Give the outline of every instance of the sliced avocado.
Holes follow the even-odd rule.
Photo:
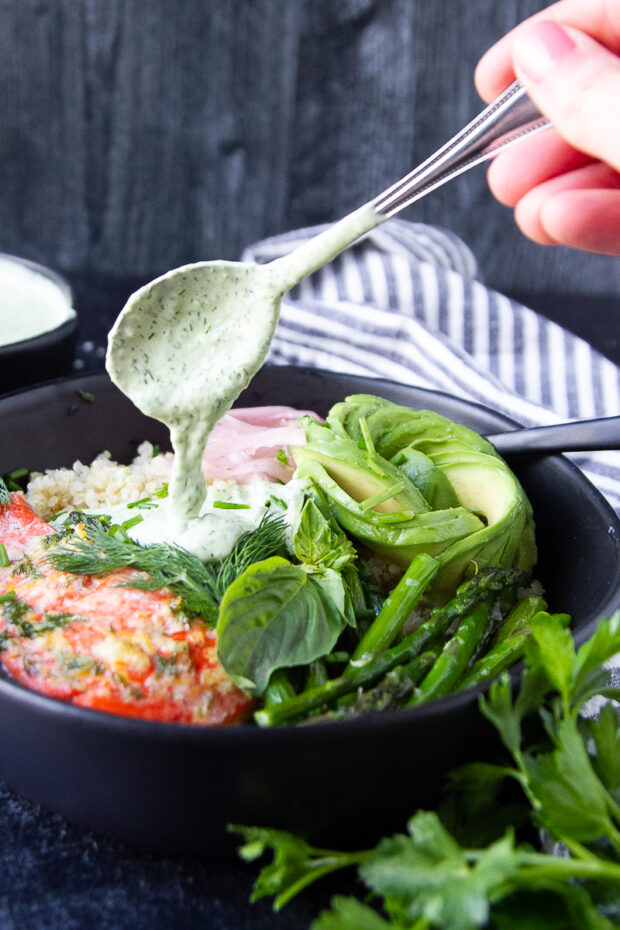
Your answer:
[[[364,420],[377,452],[388,460],[400,450],[410,446],[429,455],[440,445],[444,448],[453,444],[455,448],[471,448],[492,455],[496,455],[492,445],[476,432],[437,413],[426,410],[414,410],[371,395],[360,394],[347,397],[344,402],[335,405],[329,412],[326,423],[333,429],[339,429],[357,442],[362,435],[360,420]]]
[[[371,395],[353,395],[332,408],[323,427],[312,420],[305,427],[309,445],[294,450],[300,473],[309,476],[327,497],[331,511],[342,527],[373,549],[406,568],[415,554],[422,551],[439,558],[442,566],[433,581],[433,591],[448,597],[466,574],[493,565],[530,569],[537,559],[531,506],[515,475],[487,441],[472,430],[433,412],[412,410]],[[398,476],[405,484],[399,487]]]
[[[464,454],[445,453],[438,462],[457,494],[461,504],[480,516],[486,524],[484,528],[444,551],[440,559],[442,566],[438,574],[440,584],[447,589],[459,582],[465,572],[490,565],[512,566],[528,570],[536,563],[537,553],[534,537],[531,506],[520,484],[508,467],[500,458],[473,453]]]
[[[378,508],[368,508],[347,493],[339,481],[329,474],[320,461],[308,458],[299,464],[296,475],[311,479],[325,495],[330,509],[339,525],[373,551],[383,554],[405,569],[419,552],[437,556],[460,540],[465,540],[484,528],[484,523],[466,508],[457,507],[444,510],[420,512],[412,515],[411,511],[391,512],[379,512]]]
[[[304,420],[303,424],[308,441],[306,445],[292,448],[291,452],[298,467],[309,461],[319,462],[331,478],[356,502],[366,504],[366,508],[382,513],[408,512],[415,513],[429,511],[430,507],[422,494],[403,472],[374,452],[359,448],[352,440],[345,436],[335,436],[332,430],[313,421]]]
[[[412,447],[408,447],[399,451],[389,461],[403,472],[421,492],[433,510],[440,510],[459,506],[459,500],[447,477],[441,469],[436,466],[430,458]]]

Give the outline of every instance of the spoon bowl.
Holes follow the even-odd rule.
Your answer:
[[[273,287],[269,267],[237,262],[211,261],[185,265],[175,269],[150,282],[132,295],[110,331],[106,364],[115,383],[133,398],[148,416],[157,414],[168,426],[177,419],[180,411],[192,411],[200,407],[205,392],[223,394],[228,387],[241,391],[249,382],[248,366],[254,366],[257,357],[263,362],[269,347],[269,341],[256,345],[254,338],[244,339],[244,333],[265,330],[270,337],[275,328],[281,297]],[[168,389],[175,352],[179,352],[178,365],[184,376],[183,394]],[[226,372],[213,379],[213,356],[216,351],[226,359]],[[158,379],[158,372],[165,372],[166,378]],[[158,389],[153,391],[153,382],[158,382]]]
[[[206,493],[200,467],[201,458],[209,433],[264,362],[278,320],[281,295],[270,266],[218,261],[182,266],[150,282],[131,296],[110,332],[106,366],[112,379],[144,413],[157,418],[169,428],[177,455],[171,482],[171,495],[178,504],[181,517],[189,519],[197,515]]]

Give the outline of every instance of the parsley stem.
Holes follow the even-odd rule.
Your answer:
[[[532,881],[541,878],[578,878],[594,880],[608,880],[620,883],[620,864],[594,856],[585,860],[526,851],[520,851],[516,853],[521,869],[513,878],[515,883],[530,888]],[[471,862],[475,863],[488,854],[488,850],[464,849],[465,857]]]
[[[290,885],[286,890],[276,897],[274,904],[274,909],[279,910],[284,906],[296,895],[302,890],[315,881],[337,870],[361,864],[369,855],[370,851],[347,853],[338,852],[334,853],[327,851],[323,858],[313,860],[312,867],[295,882]]]

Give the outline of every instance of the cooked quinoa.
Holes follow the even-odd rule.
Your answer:
[[[146,440],[138,448],[138,453],[130,465],[124,465],[114,462],[109,451],[101,452],[89,466],[77,460],[71,468],[48,469],[44,474],[32,472],[25,497],[41,519],[48,521],[57,513],[70,509],[95,509],[102,506],[131,502],[151,495],[169,480],[173,453],[154,454],[154,446]]]

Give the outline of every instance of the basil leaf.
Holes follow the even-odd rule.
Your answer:
[[[309,663],[331,651],[346,623],[345,618],[327,592],[304,569],[276,556],[251,565],[227,590],[222,600],[217,627],[218,641],[218,657],[223,667],[239,686],[258,695],[264,692],[272,672],[277,669]]]
[[[302,563],[313,571],[320,572],[326,569],[332,569],[339,571],[356,559],[356,550],[343,532],[339,532],[336,524],[330,521],[312,499],[308,499],[303,509],[294,535],[293,546],[295,554]]]

